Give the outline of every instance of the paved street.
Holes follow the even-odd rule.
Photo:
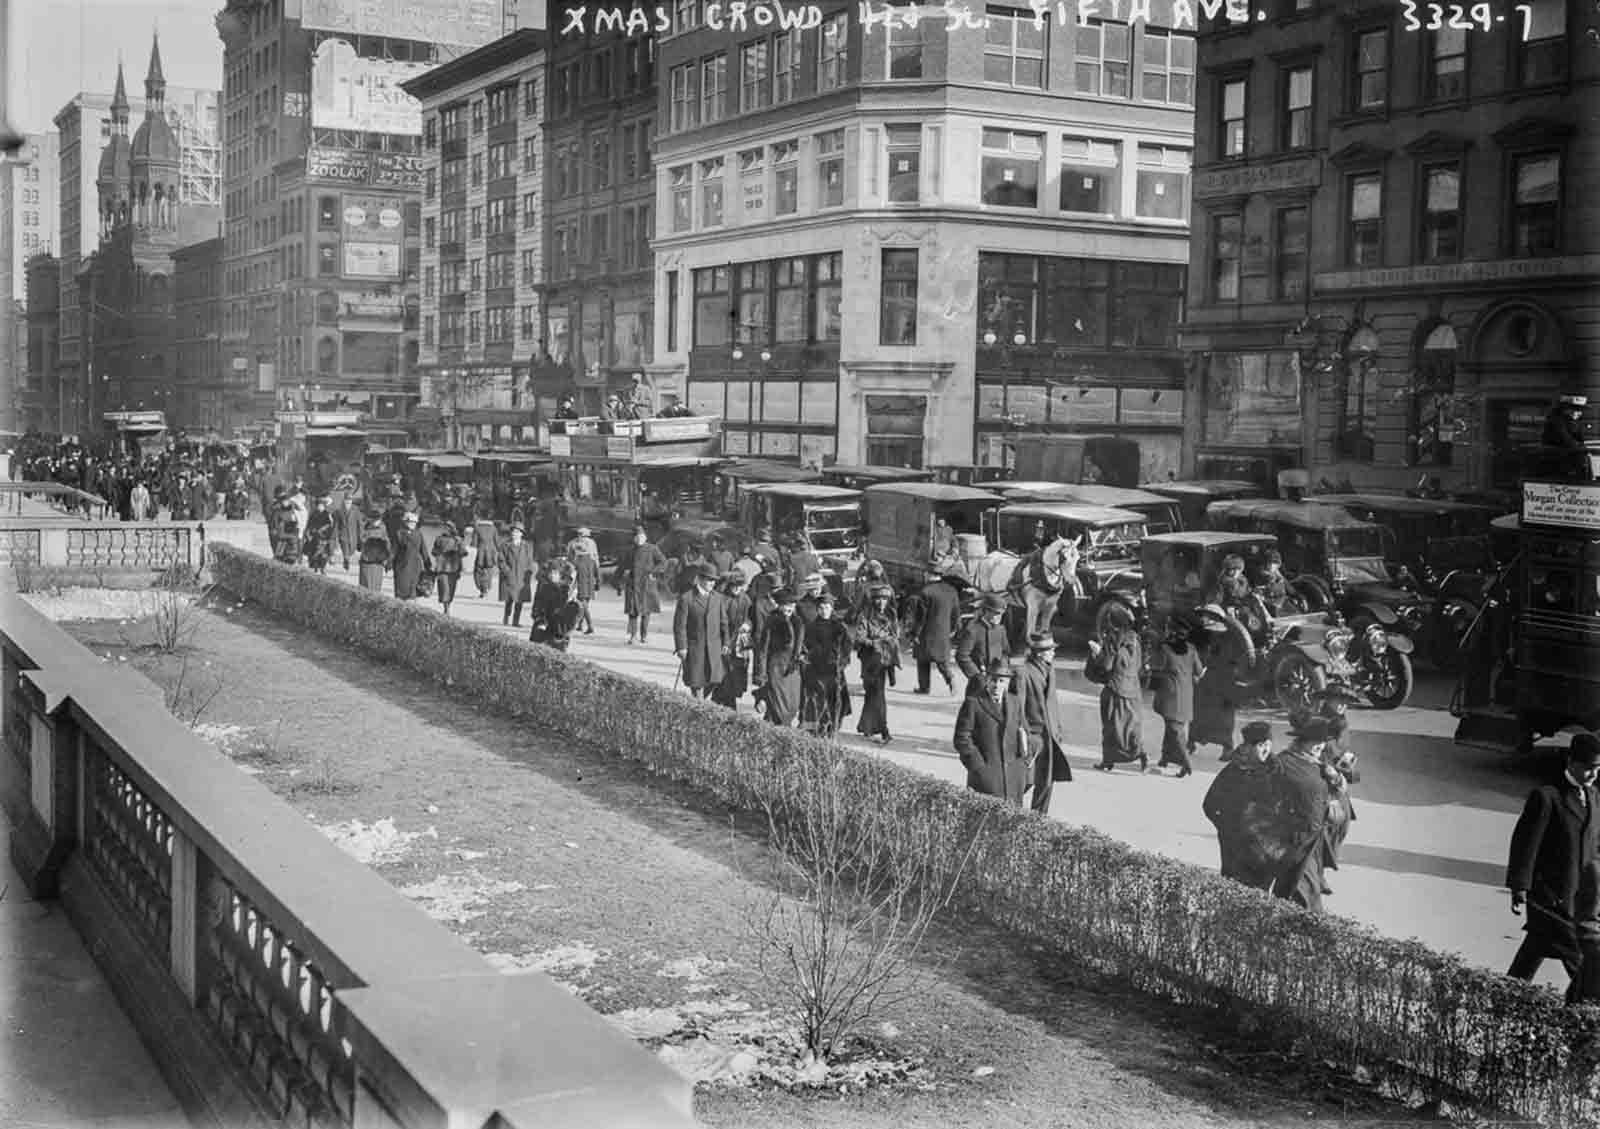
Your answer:
[[[1519,939],[1520,919],[1511,916],[1502,883],[1508,837],[1535,770],[1506,756],[1459,748],[1451,741],[1455,721],[1448,715],[1449,681],[1423,672],[1411,705],[1392,712],[1356,711],[1352,717],[1354,747],[1361,757],[1362,781],[1355,790],[1358,817],[1344,851],[1344,867],[1329,877],[1335,891],[1328,908],[1396,937],[1414,937],[1488,968],[1504,969]],[[1214,747],[1198,756],[1194,776],[1186,780],[1122,770],[1107,775],[1090,769],[1098,757],[1097,689],[1082,678],[1082,659],[1064,656],[1059,663],[1075,782],[1057,787],[1051,817],[1087,823],[1134,845],[1206,867],[1217,865],[1215,833],[1200,811],[1200,800],[1219,766]],[[913,695],[914,671],[907,668],[888,698],[894,741],[888,748],[845,734],[858,747],[959,784],[965,777],[949,743],[959,699],[939,689],[927,697]],[[653,625],[648,644],[627,646],[620,598],[605,587],[593,606],[596,634],[575,636],[572,654],[671,687],[678,671],[671,647],[671,606]],[[499,602],[477,598],[467,575],[452,611],[460,618],[501,631]],[[214,537],[253,542],[265,540],[260,523],[207,523]],[[1159,749],[1159,721],[1149,714],[1144,735],[1148,749]],[[1541,980],[1561,984],[1559,969],[1550,964]],[[336,565],[329,576],[354,584]],[[1263,715],[1283,733],[1282,717]]]

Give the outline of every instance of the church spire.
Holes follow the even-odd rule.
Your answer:
[[[166,85],[160,57],[158,33],[153,32],[151,53],[148,71],[145,81],[145,95],[147,106],[147,114],[154,112],[159,113],[164,103],[164,94]]]
[[[115,89],[110,108],[114,123],[125,127],[128,120],[130,106],[127,98],[123,66],[119,58]]]

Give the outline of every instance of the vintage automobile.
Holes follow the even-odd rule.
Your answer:
[[[545,455],[533,452],[499,451],[480,451],[473,455],[477,500],[488,506],[491,518],[499,522],[510,522],[513,509],[553,491],[554,477],[554,463]]]
[[[816,483],[821,481],[820,471],[794,463],[765,458],[735,458],[726,460],[718,466],[712,483],[711,512],[727,523],[740,522],[742,491],[748,487],[766,484],[801,483]]]
[[[1170,499],[1177,504],[1180,515],[1178,529],[1196,530],[1205,528],[1205,509],[1213,502],[1266,496],[1266,491],[1259,484],[1242,480],[1171,480],[1144,484],[1139,489]]]
[[[865,557],[883,564],[887,578],[901,596],[908,596],[920,591],[935,560],[935,540],[940,520],[946,523],[955,539],[965,536],[983,539],[984,515],[1003,504],[999,495],[975,488],[934,483],[905,483],[872,485],[862,492]]]
[[[1180,508],[1174,500],[1146,490],[1094,484],[1060,485],[1039,500],[1059,501],[1131,511],[1143,516],[1149,534],[1173,532],[1183,529]],[[1024,500],[1007,494],[1008,501],[1020,501]]]
[[[931,481],[938,484],[961,486],[990,490],[994,484],[1015,480],[1017,476],[1013,468],[987,465],[965,464],[941,464],[930,467]]]
[[[1424,633],[1435,602],[1428,596],[1396,585],[1384,560],[1385,546],[1382,528],[1351,516],[1344,508],[1312,501],[1255,499],[1214,502],[1206,508],[1206,523],[1213,529],[1271,534],[1276,537],[1291,592],[1308,611],[1338,611],[1358,634],[1374,623],[1392,635],[1403,634],[1412,640]]]
[[[1080,547],[1074,584],[1061,593],[1053,628],[1083,633],[1093,625],[1097,610],[1114,592],[1135,593],[1142,587],[1138,545],[1148,532],[1143,516],[1135,512],[1111,507],[1062,502],[1006,505],[990,517],[995,552],[1014,561],[1061,538],[1074,542]]]
[[[931,470],[846,464],[823,465],[820,472],[822,482],[829,485],[857,490],[862,490],[871,485],[916,482],[932,482],[935,473]]]
[[[762,529],[770,530],[776,542],[782,544],[791,533],[805,532],[814,552],[822,559],[824,575],[837,590],[862,553],[862,493],[856,490],[814,483],[749,484],[741,491],[739,522],[719,528],[724,544],[736,554],[752,543]]]
[[[1455,738],[1461,744],[1530,753],[1538,740],[1572,726],[1591,730],[1600,727],[1600,519],[1600,483],[1588,481],[1587,467],[1569,465],[1566,479],[1523,478],[1521,485],[1523,501],[1516,525],[1496,518],[1497,533],[1517,538],[1517,550],[1499,572],[1489,597],[1463,640],[1464,658],[1450,708],[1459,720]],[[1564,465],[1554,457],[1531,462],[1535,470]]]
[[[1356,517],[1383,529],[1387,562],[1397,587],[1413,589],[1433,598],[1432,614],[1424,625],[1422,642],[1434,666],[1453,671],[1458,665],[1461,639],[1483,602],[1486,585],[1495,573],[1490,542],[1490,521],[1503,511],[1499,507],[1401,495],[1362,493],[1317,495],[1315,502],[1340,506]]]
[[[1235,554],[1245,560],[1247,571],[1279,543],[1271,534],[1210,531],[1152,535],[1139,546],[1150,645],[1163,638],[1174,615],[1214,622],[1224,630],[1239,677],[1261,698],[1273,698],[1290,713],[1311,708],[1314,696],[1331,683],[1345,685],[1378,709],[1395,709],[1409,698],[1415,680],[1409,657],[1409,639],[1390,635],[1374,623],[1356,631],[1337,614],[1324,610],[1272,615],[1257,592],[1242,606],[1227,609],[1206,600],[1217,584],[1225,557]]]

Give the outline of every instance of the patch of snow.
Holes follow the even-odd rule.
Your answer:
[[[474,861],[488,857],[489,852],[473,850],[462,848],[448,848],[446,851],[447,854],[465,861]]]
[[[337,845],[359,861],[368,865],[379,865],[397,861],[407,853],[416,839],[429,836],[437,839],[437,830],[431,827],[425,832],[403,832],[398,830],[392,818],[385,817],[369,825],[357,819],[318,828]]]
[[[529,952],[519,956],[503,953],[486,953],[486,959],[501,972],[510,975],[531,972],[542,972],[556,977],[569,976],[580,978],[586,977],[597,962],[610,956],[610,950],[601,950],[579,942],[536,953]]]
[[[635,1008],[611,1014],[607,1018],[634,1039],[642,1041],[663,1039],[682,1030],[685,1024],[682,1016],[677,1010],[669,1008]]]
[[[498,881],[473,872],[468,874],[444,875],[425,883],[402,888],[402,893],[423,903],[424,910],[432,917],[444,923],[461,923],[482,916],[486,911],[482,906],[493,899],[525,889],[521,883]]]
[[[236,725],[198,722],[191,727],[195,734],[229,756],[235,755],[234,744],[242,737],[251,731],[249,727]]]
[[[704,955],[699,955],[669,962],[657,971],[657,975],[664,978],[697,981],[705,979],[707,975],[719,972],[728,967],[728,962],[712,960]]]
[[[56,593],[24,593],[20,597],[53,621],[115,619],[125,624],[150,614],[154,601],[148,590],[71,587]]]

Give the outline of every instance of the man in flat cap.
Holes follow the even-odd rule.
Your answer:
[[[683,683],[694,697],[703,697],[722,682],[725,674],[723,663],[726,646],[722,596],[715,589],[719,576],[711,562],[702,562],[695,567],[691,586],[676,602],[673,621],[674,652],[680,664]]]
[[[1511,838],[1506,884],[1510,891],[1512,912],[1520,916],[1526,908],[1525,937],[1506,974],[1519,979],[1531,981],[1546,958],[1557,958],[1576,980],[1580,965],[1576,901],[1584,873],[1596,863],[1600,820],[1595,815],[1599,794],[1595,782],[1600,771],[1600,737],[1591,732],[1576,733],[1568,749],[1562,774],[1530,792]]]
[[[1004,593],[985,593],[982,598],[978,615],[971,620],[961,632],[956,643],[956,664],[968,680],[967,694],[981,693],[985,688],[987,673],[994,660],[1008,658],[1008,636],[1003,621],[1008,601]]]
[[[1276,829],[1270,826],[1276,792],[1276,760],[1273,753],[1270,723],[1250,722],[1243,729],[1244,740],[1213,781],[1202,802],[1202,811],[1218,832],[1222,875],[1264,891],[1271,888],[1279,858],[1274,852]]]
[[[988,660],[982,673],[982,689],[965,697],[958,712],[953,739],[954,748],[967,772],[967,787],[973,791],[997,797],[1018,808],[1022,807],[1024,790],[1029,785],[1028,762],[1029,744],[1019,695],[1012,692],[1015,669],[1004,656]]]

